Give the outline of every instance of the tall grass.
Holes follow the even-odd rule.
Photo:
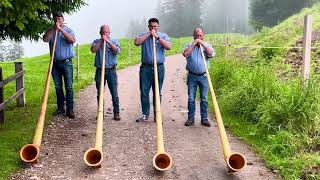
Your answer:
[[[260,152],[271,168],[280,170],[285,179],[299,178],[303,175],[305,170],[314,166],[320,163],[319,149],[320,139],[320,86],[316,80],[310,80],[308,84],[303,87],[298,78],[287,82],[279,81],[269,66],[252,66],[248,63],[236,61],[229,61],[221,60],[213,63],[210,72],[213,78],[212,80],[219,98],[219,102],[224,118],[227,119],[227,125],[237,132]],[[300,160],[305,158],[305,156],[310,156],[313,162]],[[246,133],[242,127],[246,127],[247,124],[248,131]]]

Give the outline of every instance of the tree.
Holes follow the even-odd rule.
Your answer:
[[[6,47],[1,44],[0,45],[0,61],[4,61],[5,59],[6,51]]]
[[[277,24],[285,19],[301,10],[302,8],[311,6],[315,3],[320,1],[318,0],[251,0],[250,3],[250,24],[256,29],[260,29],[264,26],[271,27]]]
[[[161,0],[157,9],[157,14],[159,18],[161,31],[165,32],[174,37],[179,37],[190,36],[195,28],[201,26],[202,22],[201,15],[202,17],[202,6],[203,0],[178,0],[180,1],[172,0]]]
[[[19,43],[15,42],[11,42],[7,44],[9,45],[0,44],[0,61],[13,61],[18,59],[22,57],[23,55],[23,48]]]
[[[252,30],[249,26],[248,19],[249,14],[248,9],[248,0],[205,0],[204,12],[203,25],[205,30],[209,33],[231,33],[229,32],[238,33],[248,33]]]
[[[145,17],[139,22],[139,20],[131,20],[129,24],[128,31],[126,36],[129,38],[131,38],[135,37],[141,33],[147,31],[148,29],[147,30],[148,23]]]
[[[8,39],[9,38],[13,40],[20,41],[22,37],[29,39],[37,40],[40,38],[40,34],[44,32],[52,23],[52,13],[58,11],[65,13],[70,13],[75,11],[85,4],[84,0],[0,0],[0,40]]]
[[[13,60],[13,61],[18,59],[22,57],[23,55],[24,48],[23,50],[23,48],[19,43],[15,42],[13,43],[9,46],[8,47],[8,51],[7,58],[5,59],[9,60]]]

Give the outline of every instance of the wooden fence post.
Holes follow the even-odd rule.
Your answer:
[[[310,15],[306,15],[304,19],[304,30],[303,49],[302,66],[302,70],[301,79],[303,85],[309,78],[310,70],[310,63],[311,47],[312,29],[312,16]]]
[[[226,37],[225,42],[225,59],[228,59],[228,55],[229,41],[229,37]]]
[[[80,47],[78,43],[77,46],[77,73],[76,77],[77,75],[76,79],[79,80],[80,70]]]
[[[130,60],[131,53],[130,50],[130,38],[128,38],[128,63]]]
[[[24,74],[23,72],[22,76],[16,79],[16,91],[17,93],[20,89],[24,88]],[[20,107],[24,107],[25,105],[25,91],[16,99],[17,103],[17,106]],[[17,73],[21,71],[23,71],[23,66],[22,62],[15,62],[15,73]]]
[[[0,104],[3,103],[4,99],[4,96],[3,87],[0,87]],[[3,108],[0,112],[0,123],[3,124],[4,122],[4,110]],[[2,67],[0,67],[0,83],[3,79],[2,70]]]

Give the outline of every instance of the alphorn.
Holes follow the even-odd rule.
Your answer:
[[[153,57],[154,64],[154,68],[155,94],[155,110],[156,126],[157,126],[156,130],[157,148],[157,152],[153,158],[153,164],[156,169],[162,171],[168,170],[171,167],[172,163],[172,159],[170,155],[166,152],[165,153],[164,146],[163,137],[162,118],[161,112],[160,97],[159,88],[158,75],[157,62],[156,55],[155,38],[153,35],[153,51],[154,59]]]
[[[101,164],[103,160],[102,142],[103,134],[103,120],[104,116],[103,111],[104,113],[103,107],[104,109],[104,89],[105,69],[105,63],[106,43],[104,40],[103,47],[103,55],[101,72],[100,91],[99,96],[99,100],[97,114],[97,119],[96,138],[95,146],[94,148],[90,148],[85,152],[84,157],[84,161],[88,166],[93,167],[101,167]]]
[[[232,175],[242,170],[246,165],[246,161],[245,157],[241,154],[237,152],[235,152],[231,153],[230,145],[229,144],[225,129],[223,123],[221,115],[216,98],[213,88],[211,80],[203,51],[203,49],[202,45],[200,45],[200,49],[204,66],[206,71],[207,77],[208,82],[211,94],[212,101],[214,106],[215,115],[219,133],[222,146],[224,155],[224,159],[227,165],[227,174]]]
[[[56,44],[58,33],[58,28],[55,32],[55,37],[53,47],[51,54],[51,57],[49,66],[47,76],[45,87],[42,99],[41,109],[39,114],[38,121],[33,141],[33,144],[27,144],[22,147],[20,151],[20,157],[22,161],[29,163],[36,163],[40,153],[41,142],[42,138],[44,124],[47,105],[49,90],[50,86],[51,76],[52,69],[54,56],[55,54]]]

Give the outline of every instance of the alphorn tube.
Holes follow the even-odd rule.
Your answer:
[[[154,71],[155,91],[155,108],[156,124],[157,128],[156,130],[157,148],[157,152],[153,158],[153,164],[156,169],[162,171],[168,170],[171,167],[172,163],[172,159],[170,155],[166,152],[165,153],[163,138],[162,116],[161,114],[160,95],[159,91],[158,74],[157,64],[156,53],[155,41],[155,37],[153,35],[153,45],[154,65]]]
[[[103,53],[102,57],[103,57],[102,61],[101,76],[100,86],[99,101],[97,113],[97,119],[96,138],[95,146],[94,148],[90,148],[85,152],[84,157],[84,161],[88,166],[93,167],[101,167],[101,164],[103,160],[102,142],[103,134],[103,120],[104,116],[103,112],[104,104],[104,89],[105,69],[105,63],[106,43],[104,40],[103,47]]]
[[[52,69],[54,56],[55,54],[56,44],[58,33],[58,28],[55,32],[55,37],[53,47],[51,54],[51,57],[49,66],[47,76],[45,87],[42,99],[41,109],[39,114],[38,121],[33,141],[33,144],[27,144],[22,147],[20,151],[20,157],[22,161],[29,163],[36,163],[40,153],[41,142],[42,138],[44,124],[47,105],[49,90],[50,86],[51,76]]]
[[[223,123],[221,115],[216,98],[211,81],[211,80],[208,69],[203,51],[203,49],[202,45],[200,45],[200,49],[207,76],[207,78],[210,90],[216,118],[219,133],[222,146],[224,155],[224,158],[227,165],[227,174],[232,175],[243,169],[246,165],[246,161],[245,157],[241,154],[237,152],[232,153],[230,147],[226,133]]]

